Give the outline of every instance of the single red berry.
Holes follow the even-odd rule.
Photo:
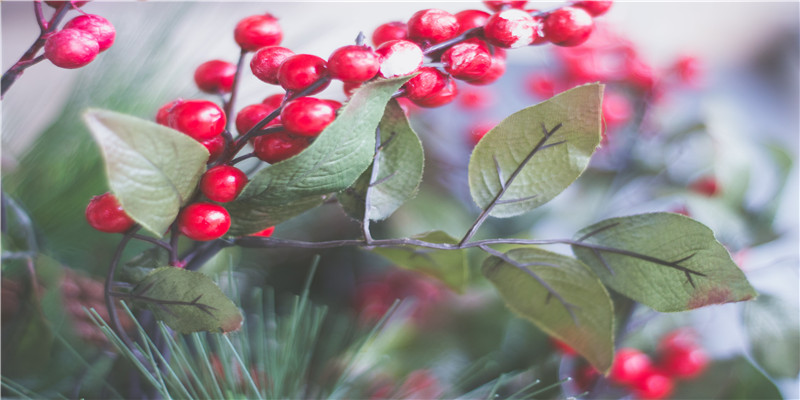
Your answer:
[[[469,84],[476,85],[485,85],[490,84],[496,81],[505,73],[506,67],[506,57],[505,50],[498,48],[493,48],[494,53],[491,58],[492,62],[487,72],[482,76],[480,78],[468,81]]]
[[[628,99],[623,95],[619,93],[611,91],[606,91],[603,96],[602,109],[603,118],[606,124],[610,128],[614,128],[625,124],[631,117],[633,113],[632,107]]]
[[[637,349],[629,348],[618,349],[612,365],[609,379],[616,383],[626,385],[631,385],[641,380],[652,368],[652,363],[650,357],[646,354]]]
[[[491,91],[479,88],[472,88],[461,92],[458,103],[463,110],[475,110],[486,109],[493,103],[494,99]]]
[[[529,92],[536,97],[542,99],[546,99],[552,97],[555,93],[556,83],[554,77],[545,72],[538,72],[540,73],[535,73],[529,76],[526,81],[526,86]]]
[[[244,135],[266,117],[276,109],[276,108],[266,104],[261,103],[257,104],[249,105],[238,111],[235,122],[237,131],[240,135]],[[277,117],[264,126],[273,126],[280,123],[280,118]]]
[[[313,137],[318,135],[321,132],[334,120],[336,116],[334,107],[327,101],[311,97],[302,97],[288,102],[283,106],[281,113],[281,120],[285,128],[290,132],[297,135]]]
[[[458,35],[459,29],[459,24],[457,18],[452,14],[446,11],[438,9],[421,10],[412,15],[408,22],[408,35],[410,39],[422,43],[438,43],[452,38]]]
[[[569,345],[562,341],[557,339],[551,338],[551,344],[561,353],[566,356],[574,356],[578,353]]]
[[[281,131],[256,137],[253,143],[254,151],[257,157],[263,161],[273,164],[289,158],[299,153],[310,145],[307,137],[293,135],[285,131]]]
[[[686,329],[679,329],[668,334],[659,342],[659,355],[658,364],[662,372],[675,378],[682,379],[690,379],[695,378],[704,372],[709,362],[708,354],[699,346],[697,338],[693,331]]]
[[[594,385],[600,376],[601,375],[594,367],[587,363],[584,363],[576,368],[574,372],[572,377],[576,385],[580,391],[585,392],[590,390]]]
[[[490,16],[490,14],[484,11],[478,10],[462,10],[454,15],[459,23],[459,28],[458,35],[468,30],[478,27],[483,27]]]
[[[210,200],[223,203],[232,201],[241,193],[248,181],[246,174],[237,168],[229,165],[219,165],[208,170],[202,175],[199,186],[202,193]]]
[[[116,197],[110,193],[106,193],[102,195],[93,197],[86,208],[85,215],[88,222],[92,227],[100,231],[110,233],[120,233],[128,231],[135,223],[124,211]]]
[[[693,56],[681,56],[673,65],[672,69],[677,75],[681,82],[692,87],[697,87],[701,86],[703,71],[703,66],[701,61],[697,58]]]
[[[46,0],[45,3],[50,6],[54,8],[57,8],[63,4],[68,3],[69,3],[75,7],[81,7],[87,3],[88,3],[88,0],[84,1],[68,0]]]
[[[402,86],[405,96],[411,100],[414,101],[423,99],[441,90],[446,86],[447,76],[436,68],[428,67],[421,67],[417,75],[412,78]]]
[[[155,121],[159,124],[166,126],[169,126],[169,116],[173,109],[178,105],[185,101],[180,98],[169,102],[165,104],[159,108],[156,114]]]
[[[714,176],[708,176],[697,179],[689,185],[689,189],[697,193],[709,197],[717,196],[720,192],[720,188],[718,182]]]
[[[379,72],[382,77],[388,78],[409,75],[417,71],[423,63],[424,57],[422,49],[416,44],[410,41],[404,40],[396,40],[386,42],[380,45],[375,51],[381,58],[381,64]]]
[[[98,15],[86,14],[75,17],[64,25],[63,29],[76,29],[84,31],[94,36],[99,46],[99,52],[102,52],[110,48],[114,41],[116,32],[114,26],[106,19]]]
[[[281,64],[287,59],[296,54],[288,48],[277,46],[269,46],[261,48],[256,52],[251,60],[250,65],[252,73],[259,79],[264,82],[272,84],[279,84],[278,75],[278,70]]]
[[[502,10],[506,8],[516,8],[521,9],[527,4],[527,0],[523,1],[501,0],[486,0],[482,2],[491,10],[494,11],[498,11]]]
[[[539,35],[540,26],[536,22],[531,15],[520,9],[508,9],[494,14],[488,19],[484,29],[485,38],[492,44],[502,48],[515,48],[530,45]]]
[[[277,74],[280,85],[287,90],[297,91],[302,90],[310,86],[315,82],[328,75],[327,66],[325,60],[314,55],[306,54],[297,54],[286,59],[280,66]],[[311,94],[319,92],[326,88],[327,83],[316,90]]]
[[[486,73],[487,73],[491,65],[491,55],[487,46],[483,41],[477,38],[470,38],[448,48],[441,56],[441,61],[444,65],[445,70],[457,79],[466,80],[471,80],[478,79]]]
[[[588,12],[581,8],[573,7],[563,7],[554,11],[545,17],[542,29],[545,37],[551,42],[557,45],[567,47],[576,46],[586,41],[591,34],[594,27],[592,17]]]
[[[667,398],[672,394],[674,388],[674,384],[671,378],[663,373],[655,370],[647,372],[633,384],[633,391],[635,398],[645,400],[655,400]]]
[[[230,93],[232,88],[234,78],[237,68],[235,64],[220,60],[213,60],[202,63],[195,71],[194,78],[195,82],[200,90],[204,92],[213,94],[226,93]]]
[[[208,163],[212,163],[219,159],[222,155],[225,149],[225,140],[222,135],[218,135],[211,138],[200,141],[201,144],[206,147],[209,153]]]
[[[226,118],[222,109],[212,102],[204,100],[186,100],[173,108],[169,115],[168,124],[171,128],[175,129],[199,141],[211,138],[220,134],[225,130]]]
[[[274,232],[275,228],[274,226],[270,226],[263,230],[249,235],[249,236],[264,237],[270,237]]]
[[[581,8],[585,10],[593,16],[597,16],[605,14],[613,4],[613,1],[589,0],[582,1],[575,1],[571,3],[572,6]]]
[[[404,40],[408,38],[408,31],[406,22],[392,21],[381,25],[373,31],[372,40],[374,46],[379,46],[387,41],[396,40]]]
[[[283,103],[285,96],[283,93],[277,93],[279,94],[274,94],[266,97],[261,103],[269,106],[274,108],[272,109],[276,109],[280,107]]]
[[[216,239],[223,236],[228,230],[231,224],[230,216],[224,207],[216,204],[204,202],[194,203],[184,208],[180,213],[177,220],[179,231],[192,240],[201,241],[207,241]]]
[[[448,79],[444,88],[432,94],[425,98],[414,101],[414,104],[422,107],[431,108],[438,107],[452,102],[458,94],[458,90],[454,79]]]
[[[366,46],[350,45],[339,48],[332,53],[327,62],[328,70],[332,78],[347,82],[363,82],[372,78],[377,74],[380,67],[380,60],[379,55]]]
[[[282,39],[282,31],[277,18],[268,13],[263,15],[255,15],[247,17],[239,21],[234,30],[234,38],[241,48],[247,51],[255,51],[262,47],[279,45]]]
[[[362,86],[363,86],[363,82],[344,82],[343,85],[343,91],[345,95],[349,98],[350,97],[354,94],[356,90]]]
[[[82,30],[74,29],[65,29],[55,33],[46,40],[44,47],[44,53],[45,57],[58,67],[69,69],[80,68],[90,63],[96,57],[99,52],[99,45],[94,36]]]
[[[485,122],[477,125],[470,129],[469,134],[469,139],[470,143],[473,147],[478,144],[478,143],[490,130],[496,126],[497,123]]]

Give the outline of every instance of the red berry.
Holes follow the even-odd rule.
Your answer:
[[[572,6],[582,8],[586,11],[593,16],[598,16],[606,13],[613,3],[613,1],[589,0],[583,1],[576,1],[571,4]]]
[[[406,97],[413,101],[420,100],[425,98],[443,89],[446,85],[447,76],[436,68],[428,67],[421,67],[417,75],[412,78],[402,86]]]
[[[87,65],[96,57],[99,52],[99,45],[94,36],[82,30],[74,29],[65,29],[55,33],[46,40],[44,47],[44,53],[45,57],[58,67],[70,69],[78,68]]]
[[[542,28],[545,36],[549,41],[557,45],[567,47],[576,46],[586,41],[590,36],[594,26],[592,16],[582,8],[572,7],[564,7],[554,11],[545,17]]]
[[[211,138],[220,134],[225,130],[226,118],[222,109],[212,102],[204,100],[186,100],[173,108],[169,115],[168,124],[171,128],[175,129],[199,141]]]
[[[496,123],[488,123],[484,122],[477,125],[472,128],[469,132],[469,137],[470,143],[473,147],[478,144],[478,143],[490,130],[496,126]]]
[[[551,338],[551,342],[553,346],[561,353],[566,356],[573,356],[577,354],[577,353],[574,349],[564,342],[557,339]]]
[[[469,84],[476,85],[486,85],[496,81],[505,73],[506,67],[506,58],[505,51],[500,48],[494,48],[494,53],[491,58],[492,62],[490,67],[486,73],[482,76],[480,78],[468,81]]]
[[[458,93],[457,87],[454,79],[448,79],[444,88],[432,94],[425,98],[414,101],[414,104],[423,107],[430,108],[442,106],[453,101]]]
[[[532,16],[533,21],[535,26],[535,33],[532,41],[530,45],[538,45],[543,44],[548,42],[548,39],[544,35],[543,28],[544,20],[543,16],[538,15],[536,16]],[[524,10],[530,14],[539,11],[534,9],[529,10]]]
[[[334,107],[327,101],[311,97],[302,97],[286,103],[281,112],[281,120],[285,128],[290,132],[297,135],[313,137],[318,135],[323,130],[334,120],[336,116]]]
[[[408,31],[406,22],[394,21],[381,25],[373,31],[372,37],[372,41],[375,46],[379,46],[387,41],[396,40],[403,40],[408,38]]]
[[[408,22],[408,34],[409,38],[417,42],[438,43],[452,38],[458,35],[459,29],[459,24],[457,18],[448,12],[438,9],[421,10],[412,15]]]
[[[273,164],[291,157],[299,153],[309,145],[307,137],[293,135],[285,131],[281,131],[256,137],[253,143],[254,151],[257,157],[263,161]]]
[[[540,27],[536,22],[531,15],[520,9],[508,9],[494,14],[489,18],[484,28],[484,34],[486,39],[492,44],[502,48],[515,48],[530,45],[540,35],[539,31]]]
[[[270,237],[273,233],[275,229],[275,227],[274,226],[270,226],[263,230],[249,235],[249,236],[264,237]]]
[[[381,58],[381,64],[379,72],[382,77],[388,78],[407,75],[411,74],[417,71],[423,63],[424,57],[422,49],[416,44],[410,41],[404,40],[395,40],[386,42],[380,45],[375,51]]]
[[[653,370],[646,373],[638,380],[633,384],[633,390],[635,398],[639,399],[654,400],[667,398],[672,392],[674,388],[674,383],[670,377],[661,372]]]
[[[482,1],[487,7],[493,11],[499,11],[505,8],[523,8],[527,2],[527,0],[523,1],[514,1],[508,0],[490,1],[492,0],[486,1]]]
[[[302,90],[312,85],[313,83],[327,75],[327,66],[325,60],[319,57],[308,54],[297,54],[286,59],[280,66],[277,74],[280,85],[287,90],[297,91]],[[310,94],[316,93],[323,90],[328,85],[325,84]]]
[[[677,75],[681,82],[693,87],[699,87],[702,80],[703,66],[700,60],[692,56],[681,56],[675,63],[672,68],[672,69]]]
[[[675,378],[684,379],[689,379],[697,377],[705,371],[709,361],[707,353],[698,345],[697,338],[693,332],[685,329],[681,329],[672,332],[665,336],[659,344],[659,367],[666,374]]]
[[[589,364],[582,364],[581,366],[577,367],[573,373],[572,379],[573,378],[578,389],[583,392],[590,390],[594,385],[597,380],[600,376],[600,373],[593,367]]]
[[[181,98],[174,100],[165,104],[159,108],[156,114],[155,121],[159,124],[166,126],[169,126],[169,116],[171,112],[177,105],[185,101]]]
[[[285,96],[284,94],[280,93],[276,94],[274,94],[267,97],[261,103],[269,106],[274,108],[272,109],[276,109],[280,107],[283,103]]]
[[[720,192],[719,184],[714,176],[707,176],[696,180],[689,185],[689,189],[697,193],[709,197],[717,196]]]
[[[609,379],[616,383],[626,385],[634,384],[644,377],[652,368],[652,364],[649,356],[637,349],[629,348],[624,348],[617,351],[610,371]]]
[[[99,52],[102,52],[111,47],[115,39],[115,28],[108,20],[98,15],[86,14],[75,17],[64,25],[63,29],[76,29],[84,31],[94,36],[99,46]]]
[[[235,167],[226,165],[219,165],[206,171],[201,178],[200,183],[200,190],[208,199],[217,202],[229,202],[234,200],[244,188],[248,181],[248,179],[244,172]]]
[[[441,56],[441,61],[444,65],[445,70],[451,74],[455,79],[468,80],[478,79],[488,72],[491,65],[491,55],[487,46],[482,40],[475,38],[471,38],[454,45],[447,49]]]
[[[218,135],[211,138],[200,141],[201,144],[206,147],[210,155],[209,156],[208,163],[211,163],[217,160],[223,153],[225,149],[225,140],[222,135]]]
[[[234,38],[241,48],[247,51],[255,51],[262,47],[279,45],[282,39],[282,31],[277,19],[269,13],[262,15],[255,15],[247,17],[239,21],[236,26],[234,32]]]
[[[483,89],[474,88],[464,91],[459,97],[459,101],[458,103],[460,107],[466,110],[476,110],[488,108],[494,100],[490,91]]]
[[[212,60],[204,63],[197,67],[194,74],[194,80],[200,90],[204,92],[213,94],[226,93],[230,93],[237,68],[235,64],[220,60]]]
[[[278,70],[281,64],[287,59],[296,54],[290,49],[278,46],[271,46],[261,48],[256,52],[251,60],[250,65],[252,73],[259,79],[264,82],[272,84],[279,84],[278,75]]]
[[[204,202],[194,203],[184,208],[180,213],[177,219],[179,231],[192,240],[203,241],[207,241],[216,239],[224,235],[230,227],[231,223],[230,216],[224,207],[216,204]]]
[[[459,24],[459,29],[458,34],[460,34],[471,29],[484,26],[490,15],[489,13],[479,10],[464,10],[454,14]]]
[[[555,89],[556,83],[554,78],[550,74],[543,72],[539,73],[536,73],[529,76],[526,82],[528,91],[536,97],[538,98],[545,99],[552,97],[555,93]]]
[[[92,227],[100,231],[110,233],[120,233],[128,231],[135,223],[124,211],[116,197],[110,193],[106,193],[102,195],[93,197],[86,208],[85,215],[88,222]]]
[[[633,113],[632,107],[629,101],[624,95],[611,91],[606,91],[603,96],[602,109],[603,118],[606,124],[609,128],[613,128],[625,124],[631,117]]]
[[[380,60],[378,55],[367,46],[350,45],[339,48],[332,53],[327,62],[328,70],[332,78],[347,82],[363,82],[372,78],[377,74],[380,67]]]
[[[237,131],[240,135],[244,135],[277,108],[261,103],[257,104],[249,105],[238,111],[235,122]],[[280,118],[278,117],[268,123],[266,126],[272,126],[280,123]]]
[[[626,60],[625,67],[626,71],[626,75],[625,79],[631,84],[642,90],[647,91],[652,90],[655,85],[655,78],[651,66],[640,58],[636,57],[631,57]]]

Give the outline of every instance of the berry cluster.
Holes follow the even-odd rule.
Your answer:
[[[80,68],[88,64],[96,58],[98,54],[110,48],[115,39],[116,31],[112,24],[102,16],[84,13],[67,22],[62,29],[48,34],[44,46],[44,57],[58,67],[70,69]],[[60,1],[47,1],[45,2],[55,8],[67,7],[66,2]],[[70,4],[75,7],[79,7],[86,3],[77,1]]]

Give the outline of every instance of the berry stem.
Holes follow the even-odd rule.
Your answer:
[[[110,321],[110,324],[112,328],[128,347],[132,351],[136,348],[134,343],[124,330],[121,325],[114,302],[113,289],[114,276],[124,250],[129,242],[140,228],[137,226],[125,234],[117,247],[108,270],[106,279],[104,285],[104,297]]]
[[[130,236],[133,238],[131,239],[135,239],[154,244],[163,248],[168,251],[172,251],[172,247],[169,244],[165,242],[151,237],[138,234],[134,234]]]
[[[483,27],[477,27],[468,30],[457,36],[453,38],[431,46],[427,48],[423,51],[423,54],[429,55],[448,48],[453,45],[470,38],[474,37],[478,37],[483,35]]]
[[[49,24],[44,16],[42,7],[41,0],[34,0],[34,9],[36,17],[37,22],[40,28],[40,33],[47,31]]]
[[[255,153],[249,153],[236,158],[235,158],[229,162],[229,165],[234,165],[238,163],[247,159],[252,158],[256,156]]]
[[[244,65],[244,62],[247,51],[242,48],[237,62],[237,66],[232,85],[231,89],[231,93],[229,99],[225,102],[224,107],[224,111],[227,118],[227,127],[226,131],[231,131],[233,124],[234,118],[231,118],[232,113],[234,105],[242,70]]]

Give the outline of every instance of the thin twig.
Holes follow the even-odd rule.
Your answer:
[[[148,236],[137,234],[131,234],[131,238],[151,243],[159,246],[170,252],[172,251],[172,246],[168,243]]]
[[[375,146],[369,182],[365,190],[364,201],[364,214],[362,222],[362,230],[365,242],[368,244],[373,241],[370,230],[370,216],[369,216],[371,204],[370,200],[370,191],[374,182],[376,181],[379,171],[378,159],[381,148],[381,132],[380,127],[377,127],[375,134]]]
[[[430,55],[439,51],[447,48],[453,45],[463,41],[472,37],[477,37],[483,35],[483,26],[480,27],[472,28],[457,36],[453,38],[443,42],[428,47],[422,52],[426,55]]]
[[[110,325],[114,331],[132,351],[136,348],[134,343],[124,330],[121,325],[114,302],[114,298],[112,294],[112,286],[116,269],[120,261],[123,252],[128,243],[140,228],[138,226],[125,234],[119,243],[115,252],[111,263],[109,267],[104,287],[104,297],[110,321]]]
[[[230,96],[228,100],[224,103],[224,111],[226,116],[228,117],[227,122],[227,130],[228,132],[232,129],[234,118],[231,117],[233,109],[235,102],[236,95],[238,90],[238,86],[244,64],[245,56],[248,52],[243,48],[240,53],[239,58],[237,62],[237,66],[232,83]]]

